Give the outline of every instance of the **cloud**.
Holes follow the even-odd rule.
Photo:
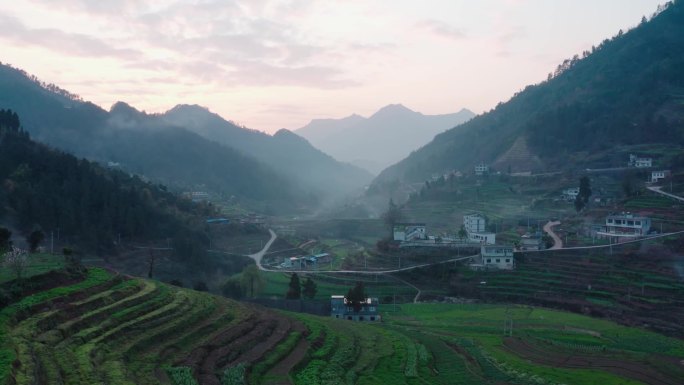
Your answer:
[[[416,24],[417,28],[428,31],[435,35],[448,39],[456,40],[460,40],[466,38],[466,33],[461,29],[453,27],[448,24],[438,20],[432,19],[422,21]]]
[[[98,57],[106,56],[124,59],[136,59],[142,56],[141,52],[134,49],[126,48],[116,48],[101,40],[87,35],[81,34],[68,33],[57,29],[47,28],[29,28],[16,18],[4,15],[0,15],[0,23],[3,27],[3,32],[0,38],[15,43],[36,46],[71,55]]]

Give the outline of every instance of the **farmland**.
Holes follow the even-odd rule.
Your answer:
[[[599,380],[606,384],[676,384],[684,369],[676,363],[684,358],[684,342],[654,333],[573,314],[527,306],[423,304],[382,305],[383,323],[363,324],[303,314],[277,312],[211,295],[171,286],[153,280],[131,279],[103,269],[91,268],[75,281],[29,293],[0,310],[0,379],[9,384],[56,383],[83,384],[237,384],[241,383],[350,384],[396,383],[401,384],[471,384],[494,383],[527,384],[591,384]],[[507,318],[513,321],[512,335],[503,336],[502,327]]]

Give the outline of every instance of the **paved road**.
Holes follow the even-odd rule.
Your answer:
[[[648,186],[647,189],[656,193],[672,198],[681,202],[684,202],[684,198],[673,194],[662,191],[662,186]]]
[[[259,269],[263,271],[275,272],[302,273],[314,274],[321,273],[361,274],[388,274],[406,271],[436,265],[465,260],[473,257],[476,255],[455,258],[439,262],[430,263],[394,269],[376,270],[303,270],[281,269],[274,269],[266,268],[261,265],[261,260],[277,237],[276,233],[269,229],[271,236],[270,240],[266,244],[263,249],[256,253],[248,255],[246,255],[255,261]]]
[[[554,245],[549,249],[562,249],[563,247],[563,243],[560,237],[558,237],[557,233],[556,235],[552,228],[560,224],[562,222],[558,221],[553,221],[555,222],[548,221],[543,227],[544,232],[546,232],[554,241]]]
[[[263,271],[273,271],[265,268],[261,265],[261,260],[266,253],[269,249],[274,241],[276,240],[277,236],[273,230],[269,229],[269,234],[270,232],[271,237],[264,247],[259,252],[252,254],[248,255],[248,257],[252,258],[255,262],[258,268]]]

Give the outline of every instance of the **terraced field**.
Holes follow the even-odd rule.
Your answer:
[[[684,368],[676,364],[684,358],[684,343],[655,334],[581,316],[539,309],[482,305],[417,305],[389,306],[383,314],[385,323],[365,324],[308,315],[278,312],[152,281],[125,277],[102,269],[92,268],[79,280],[29,293],[0,311],[0,384],[17,384],[271,384],[591,384],[598,380],[606,384],[637,384],[643,378],[661,381],[642,383],[675,384],[670,380],[684,374]],[[512,337],[502,337],[501,326],[505,312],[513,314],[516,330]],[[612,361],[616,367],[637,367],[637,375],[606,369]],[[590,354],[600,358],[598,366],[586,367],[583,363]],[[569,354],[578,358],[559,364]]]
[[[558,307],[577,312],[610,318],[629,325],[644,325],[661,332],[682,337],[684,333],[684,280],[676,268],[684,263],[684,258],[670,253],[661,248],[655,247],[649,251],[637,252],[617,252],[613,255],[606,255],[604,251],[589,255],[580,255],[570,252],[550,252],[524,255],[517,260],[516,271],[474,272],[463,269],[452,283],[453,294],[471,297],[478,297],[491,301],[501,301],[533,304],[551,307]]]
[[[148,384],[168,383],[186,384],[184,372],[204,384],[220,384],[223,370],[241,365],[267,370],[278,361],[268,357],[286,342],[298,342],[292,336],[303,335],[306,331],[301,323],[278,314],[214,296],[170,286],[153,281],[126,278],[98,269],[91,269],[84,280],[72,286],[58,287],[31,295],[7,307],[0,312],[2,324],[2,355],[0,377],[10,384],[49,383],[78,384]],[[290,353],[281,349],[278,354]]]

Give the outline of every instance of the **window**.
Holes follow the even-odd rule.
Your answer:
[[[510,263],[510,259],[507,258],[505,261],[506,263]]]
[[[359,316],[359,321],[364,321],[364,317],[363,316]]]
[[[498,257],[496,260],[496,263],[500,263],[500,259]]]
[[[347,320],[352,320],[352,317],[351,316],[347,316]]]
[[[369,306],[369,311],[374,311],[377,309],[375,307],[371,306],[370,308]]]
[[[375,321],[375,317],[373,316],[371,316],[370,319],[371,321]]]
[[[491,258],[488,258],[487,261],[487,263],[491,263]]]
[[[341,316],[338,314],[336,314],[336,318],[339,318]]]
[[[641,226],[641,221],[634,221],[634,224],[637,226]]]
[[[630,226],[634,226],[634,221],[630,220],[631,221],[627,221],[627,225]]]

